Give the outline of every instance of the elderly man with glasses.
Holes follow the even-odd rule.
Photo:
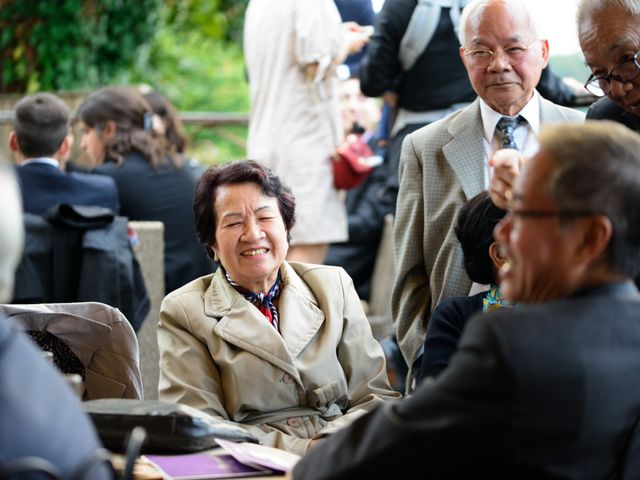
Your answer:
[[[590,121],[582,124],[546,126],[540,134],[538,151],[527,161],[516,181],[508,215],[495,227],[494,236],[503,244],[507,262],[498,273],[504,296],[518,307],[477,314],[470,319],[449,365],[435,380],[424,381],[410,397],[387,404],[361,418],[304,456],[289,475],[295,479],[414,478],[416,470],[428,479],[477,478],[506,479],[605,479],[640,478],[640,329],[638,323],[640,294],[630,279],[640,271],[640,210],[628,206],[640,204],[640,136],[613,121]]]
[[[399,345],[407,364],[414,369],[409,378],[416,372],[431,312],[443,298],[470,294],[472,284],[463,267],[463,256],[453,228],[457,212],[467,200],[487,188],[491,171],[486,162],[496,151],[505,147],[516,148],[525,154],[531,154],[537,147],[537,134],[542,123],[581,122],[584,116],[581,112],[556,105],[542,98],[534,89],[548,60],[548,40],[539,38],[531,15],[524,0],[473,0],[463,10],[459,28],[460,54],[471,83],[478,97],[472,104],[407,136],[403,143],[400,165],[400,184],[394,231],[395,277],[392,298],[392,316]]]
[[[577,11],[577,22],[580,45],[586,61],[592,73],[585,85],[588,91],[603,98],[592,105],[587,113],[587,118],[615,120],[636,131],[640,131],[640,65],[637,60],[640,50],[640,0],[580,0]]]

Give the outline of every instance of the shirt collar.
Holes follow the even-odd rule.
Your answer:
[[[21,166],[25,166],[31,164],[46,164],[52,166],[59,169],[60,167],[59,161],[53,158],[43,157],[37,157],[39,158],[34,158],[28,159],[24,161],[19,165]]]
[[[528,126],[533,133],[537,136],[540,129],[540,97],[538,92],[534,90],[533,96],[525,106],[517,113],[522,116],[527,122]],[[491,144],[495,131],[496,126],[498,122],[503,115],[494,110],[481,98],[479,98],[481,116],[483,127],[483,132],[485,139]]]

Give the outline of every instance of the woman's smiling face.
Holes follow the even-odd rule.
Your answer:
[[[216,222],[215,231],[215,241],[212,249],[231,278],[241,286],[255,292],[267,292],[277,278],[277,273],[286,256],[288,249],[287,232],[279,208],[278,199],[264,195],[260,187],[256,183],[226,184],[219,188],[214,204]]]

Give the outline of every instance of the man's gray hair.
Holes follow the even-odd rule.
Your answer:
[[[12,167],[0,158],[0,205],[3,205],[0,209],[0,303],[10,302],[13,294],[14,278],[15,270],[21,258],[24,239],[24,228],[22,214],[22,203],[18,184]]]
[[[466,47],[466,32],[469,21],[475,19],[480,10],[490,3],[494,3],[496,0],[471,0],[464,8],[461,14],[458,32],[458,38],[461,46]],[[525,1],[523,0],[497,0],[508,4],[516,4],[521,7],[528,17],[530,27],[536,38],[538,38],[538,29],[533,17]]]
[[[576,210],[605,215],[611,222],[613,229],[612,237],[607,249],[607,262],[612,271],[634,277],[640,272],[640,211],[637,207],[640,203],[640,135],[619,123],[603,120],[597,121],[593,120],[575,124],[561,124],[544,127],[539,137],[540,151],[553,159],[555,167],[546,190],[560,210]]]
[[[597,13],[610,8],[619,7],[633,16],[640,15],[640,0],[580,0],[577,6],[576,15],[576,23],[579,32],[584,21],[593,18]]]

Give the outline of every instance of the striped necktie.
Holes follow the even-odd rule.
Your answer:
[[[520,114],[514,117],[502,116],[496,126],[496,131],[498,132],[502,147],[507,148],[518,149],[515,140],[514,135],[515,129],[525,120]]]
[[[275,282],[266,294],[253,292],[241,286],[231,279],[228,273],[225,273],[226,278],[233,287],[249,301],[257,307],[264,316],[268,319],[272,326],[278,330],[278,313],[273,301],[279,294],[281,290],[282,282],[279,271],[278,276]]]

